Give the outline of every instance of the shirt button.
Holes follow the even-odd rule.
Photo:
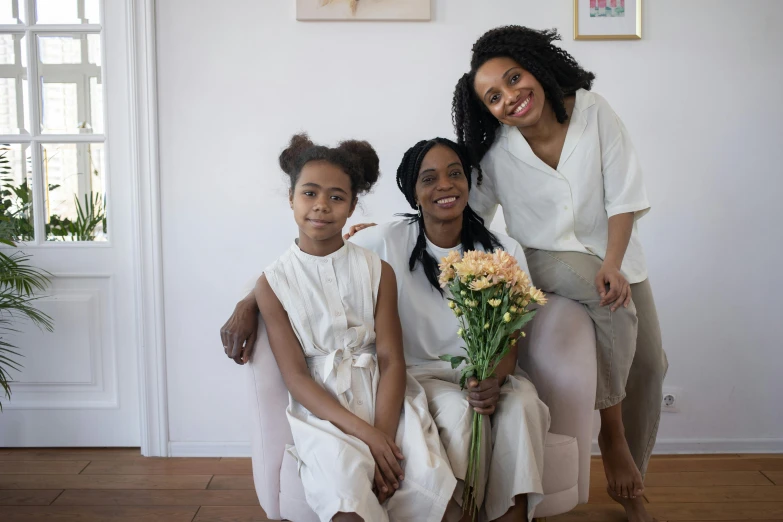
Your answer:
[[[340,311],[336,311],[335,314],[336,317],[340,317],[341,316],[341,312]]]
[[[363,400],[359,399],[361,400],[358,400],[358,405],[363,405]]]
[[[332,283],[332,278],[327,278],[327,282],[330,283]]]
[[[565,209],[563,210],[568,210],[569,208],[567,205],[563,207]]]

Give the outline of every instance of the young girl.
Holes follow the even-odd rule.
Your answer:
[[[472,161],[481,165],[469,204],[489,223],[501,204],[509,233],[524,246],[532,277],[541,289],[581,302],[595,324],[599,373],[596,406],[601,412],[600,446],[611,496],[624,506],[631,522],[649,522],[643,499],[643,475],[655,441],[660,413],[662,386],[667,367],[657,315],[643,253],[635,224],[650,208],[642,179],[640,166],[627,130],[604,98],[590,92],[594,75],[582,68],[569,54],[552,44],[560,38],[555,31],[538,31],[516,25],[487,31],[474,45],[470,71],[459,80],[453,100],[453,119],[459,142],[468,148]]]
[[[279,163],[290,179],[289,201],[300,232],[297,242],[266,270],[256,285],[255,296],[267,326],[271,347],[291,397],[287,413],[295,445],[289,450],[298,461],[307,502],[323,522],[350,520],[378,521],[397,520],[441,521],[456,483],[428,409],[423,388],[406,373],[397,300],[396,280],[393,270],[374,253],[342,240],[341,230],[355,208],[358,194],[368,191],[379,176],[377,154],[367,142],[346,141],[334,149],[315,145],[304,135],[296,135],[280,157]]]

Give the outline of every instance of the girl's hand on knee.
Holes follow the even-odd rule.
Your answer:
[[[622,306],[627,308],[631,301],[631,291],[630,284],[617,267],[604,264],[601,268],[596,276],[595,282],[596,288],[601,298],[600,306],[604,306],[611,305],[612,313]]]
[[[375,469],[374,484],[375,484],[373,491],[378,499],[379,503],[382,504],[392,496],[396,490],[392,486],[388,484],[376,463]]]
[[[359,438],[367,444],[386,484],[396,490],[399,488],[399,482],[405,478],[401,467],[399,461],[404,459],[404,457],[392,438],[382,431],[374,427],[370,426]]]
[[[492,415],[496,408],[500,395],[500,385],[497,377],[493,376],[480,382],[475,378],[468,379],[468,393],[467,400],[477,413],[484,415]]]

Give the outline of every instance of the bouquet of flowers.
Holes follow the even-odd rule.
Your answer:
[[[536,311],[527,309],[531,303],[546,304],[546,297],[540,290],[533,287],[527,274],[520,269],[514,257],[502,250],[491,253],[468,251],[461,258],[457,251],[453,251],[440,262],[440,285],[450,291],[449,304],[459,321],[458,335],[465,341],[465,356],[443,355],[441,359],[449,361],[454,369],[464,363],[460,384],[464,389],[469,378],[474,377],[480,382],[492,376],[498,365],[516,343],[518,334],[524,336],[520,330],[532,319]],[[472,436],[463,499],[463,511],[472,513],[474,521],[480,507],[476,505],[477,483],[481,443],[481,415],[473,411]]]

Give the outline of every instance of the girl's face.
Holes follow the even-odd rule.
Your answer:
[[[504,124],[517,127],[524,127],[534,125],[539,121],[546,105],[546,97],[542,86],[534,76],[522,67],[513,59],[505,57],[498,57],[490,60],[483,64],[476,72],[474,84],[474,89],[478,97],[494,117]]]
[[[341,233],[346,222],[355,209],[356,199],[352,194],[350,177],[340,168],[326,161],[313,161],[307,163],[302,169],[295,186],[289,193],[290,204],[300,231],[300,240],[307,238],[313,242],[321,242],[338,239],[342,241]]]
[[[440,221],[450,221],[461,217],[468,202],[469,188],[467,176],[458,155],[449,147],[442,145],[435,145],[427,152],[421,164],[416,185],[416,198],[425,218]]]

